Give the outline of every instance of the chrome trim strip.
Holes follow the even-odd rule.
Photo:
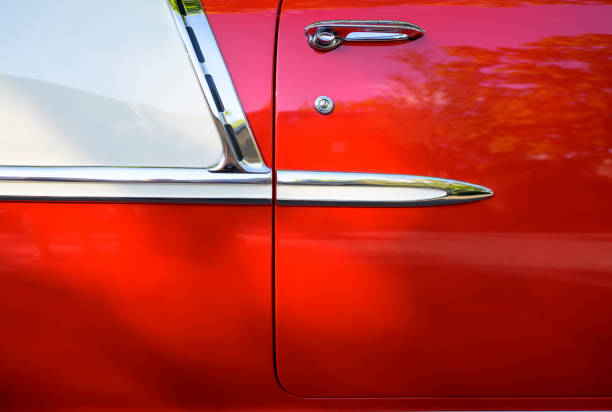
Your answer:
[[[168,0],[173,17],[193,66],[220,135],[224,148],[224,156],[219,164],[210,169],[213,172],[235,172],[266,173],[271,172],[262,159],[254,137],[218,45],[199,0]]]
[[[0,181],[25,181],[76,182],[121,183],[204,183],[209,184],[213,183],[236,184],[271,184],[271,174],[229,173],[211,173],[208,169],[190,168],[133,167],[89,167],[15,166],[0,166]]]
[[[58,200],[91,201],[125,201],[223,203],[270,204],[272,197],[272,174],[234,173],[215,173],[206,169],[188,168],[112,167],[56,167],[0,166],[0,200]]]
[[[97,195],[93,197],[69,195],[63,196],[13,196],[15,195],[7,196],[0,195],[0,202],[24,202],[47,203],[56,202],[79,203],[149,203],[186,204],[225,205],[271,205],[271,199],[249,198],[216,198],[172,197],[168,198],[164,197],[118,197]]]
[[[423,206],[465,203],[489,198],[494,195],[492,190],[482,186],[454,180],[420,176],[388,174],[281,170],[277,174],[277,200],[279,205],[313,205],[330,206],[335,205],[358,206]]]

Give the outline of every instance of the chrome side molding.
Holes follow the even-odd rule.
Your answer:
[[[279,170],[277,177],[277,200],[279,205],[311,205],[332,206],[336,205],[351,206],[429,206],[455,204],[471,202],[489,198],[493,195],[493,191],[485,187],[455,180],[409,175],[362,173]]]
[[[0,166],[0,181],[13,181],[30,182],[34,181],[45,182],[86,182],[109,183],[213,183],[234,184],[271,183],[271,173],[265,174],[238,173],[234,174],[224,173],[211,173],[208,169],[192,168],[139,167],[106,167],[72,166],[68,167],[42,166]]]
[[[0,166],[0,200],[109,201],[176,202],[262,204],[270,204],[272,199],[272,174],[238,173],[215,173],[205,169],[185,168],[131,167],[98,167]]]
[[[209,170],[213,172],[234,172],[267,173],[271,170],[266,166],[261,156],[254,137],[224,61],[223,57],[199,0],[168,0],[172,14],[213,117],[224,147],[224,154],[220,163]]]

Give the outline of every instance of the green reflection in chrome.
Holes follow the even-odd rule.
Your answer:
[[[186,15],[197,14],[204,12],[203,11],[201,4],[199,0],[169,0],[170,5],[174,11],[180,14],[183,14],[181,9],[184,8]],[[181,8],[179,5],[179,1],[183,7]]]
[[[182,0],[187,14],[197,14],[203,12],[200,0]]]

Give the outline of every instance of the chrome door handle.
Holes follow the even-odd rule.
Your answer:
[[[314,49],[320,51],[328,51],[336,48],[345,42],[403,41],[404,40],[414,40],[423,36],[425,32],[422,28],[411,23],[398,21],[378,20],[332,20],[313,23],[305,28],[305,32],[308,39],[308,44]]]

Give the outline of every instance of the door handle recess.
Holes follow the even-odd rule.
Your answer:
[[[305,28],[305,32],[308,39],[308,44],[314,49],[320,51],[329,51],[335,49],[345,42],[362,42],[415,40],[421,37],[425,34],[424,30],[418,26],[411,23],[399,21],[379,20],[331,20],[313,23]]]

